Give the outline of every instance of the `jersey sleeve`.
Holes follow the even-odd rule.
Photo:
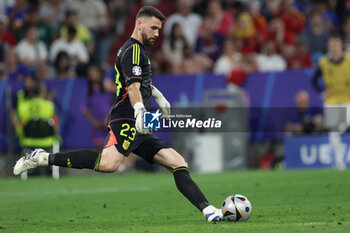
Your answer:
[[[133,44],[133,45],[129,47],[121,58],[120,63],[122,70],[124,78],[125,78],[126,86],[128,86],[135,82],[141,82],[142,78],[142,72],[141,59],[142,57],[140,53],[140,46],[137,44]]]

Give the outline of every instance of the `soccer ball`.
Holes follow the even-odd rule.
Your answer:
[[[249,200],[245,196],[238,194],[235,194],[231,195],[225,199],[222,205],[222,212],[225,220],[230,221],[235,221],[233,222],[240,221],[244,221],[248,220],[251,215],[252,211],[252,206]]]

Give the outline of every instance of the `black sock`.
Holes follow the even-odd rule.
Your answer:
[[[201,191],[197,185],[192,179],[189,172],[188,168],[184,167],[179,167],[175,169],[174,168],[173,173],[175,180],[176,185],[179,191],[194,205],[201,211],[206,207],[209,205],[209,204],[203,193]]]
[[[100,159],[101,159],[101,155],[98,153],[92,150],[83,149],[81,150],[77,150],[64,152],[54,153],[49,154],[49,165],[54,165],[62,167],[77,168],[81,169],[83,168],[92,169],[96,171],[98,171]]]

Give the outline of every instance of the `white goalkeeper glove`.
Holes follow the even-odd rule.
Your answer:
[[[146,110],[143,104],[144,103],[138,102],[136,103],[135,103],[133,107],[134,109],[134,116],[136,120],[135,123],[136,130],[141,134],[151,134],[152,132],[152,130],[150,129],[146,129],[142,126],[144,126],[144,113]]]
[[[170,104],[163,95],[156,87],[152,86],[152,95],[157,103],[160,109],[161,115],[162,113],[162,118],[170,119],[171,110],[171,106]]]

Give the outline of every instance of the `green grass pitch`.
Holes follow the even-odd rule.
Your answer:
[[[350,171],[316,170],[312,171],[242,171],[213,174],[191,174],[202,189],[211,203],[217,206],[221,205],[226,196],[236,193],[246,195],[252,203],[253,211],[251,218],[246,222],[222,222],[215,224],[206,222],[204,217],[177,191],[171,173],[159,173],[153,174],[143,173],[83,176],[63,177],[59,180],[54,180],[48,177],[31,177],[26,182],[16,178],[0,179],[0,233],[11,232],[15,233],[24,232],[123,232],[161,233],[168,232],[198,232],[202,233],[227,232],[350,232]]]

